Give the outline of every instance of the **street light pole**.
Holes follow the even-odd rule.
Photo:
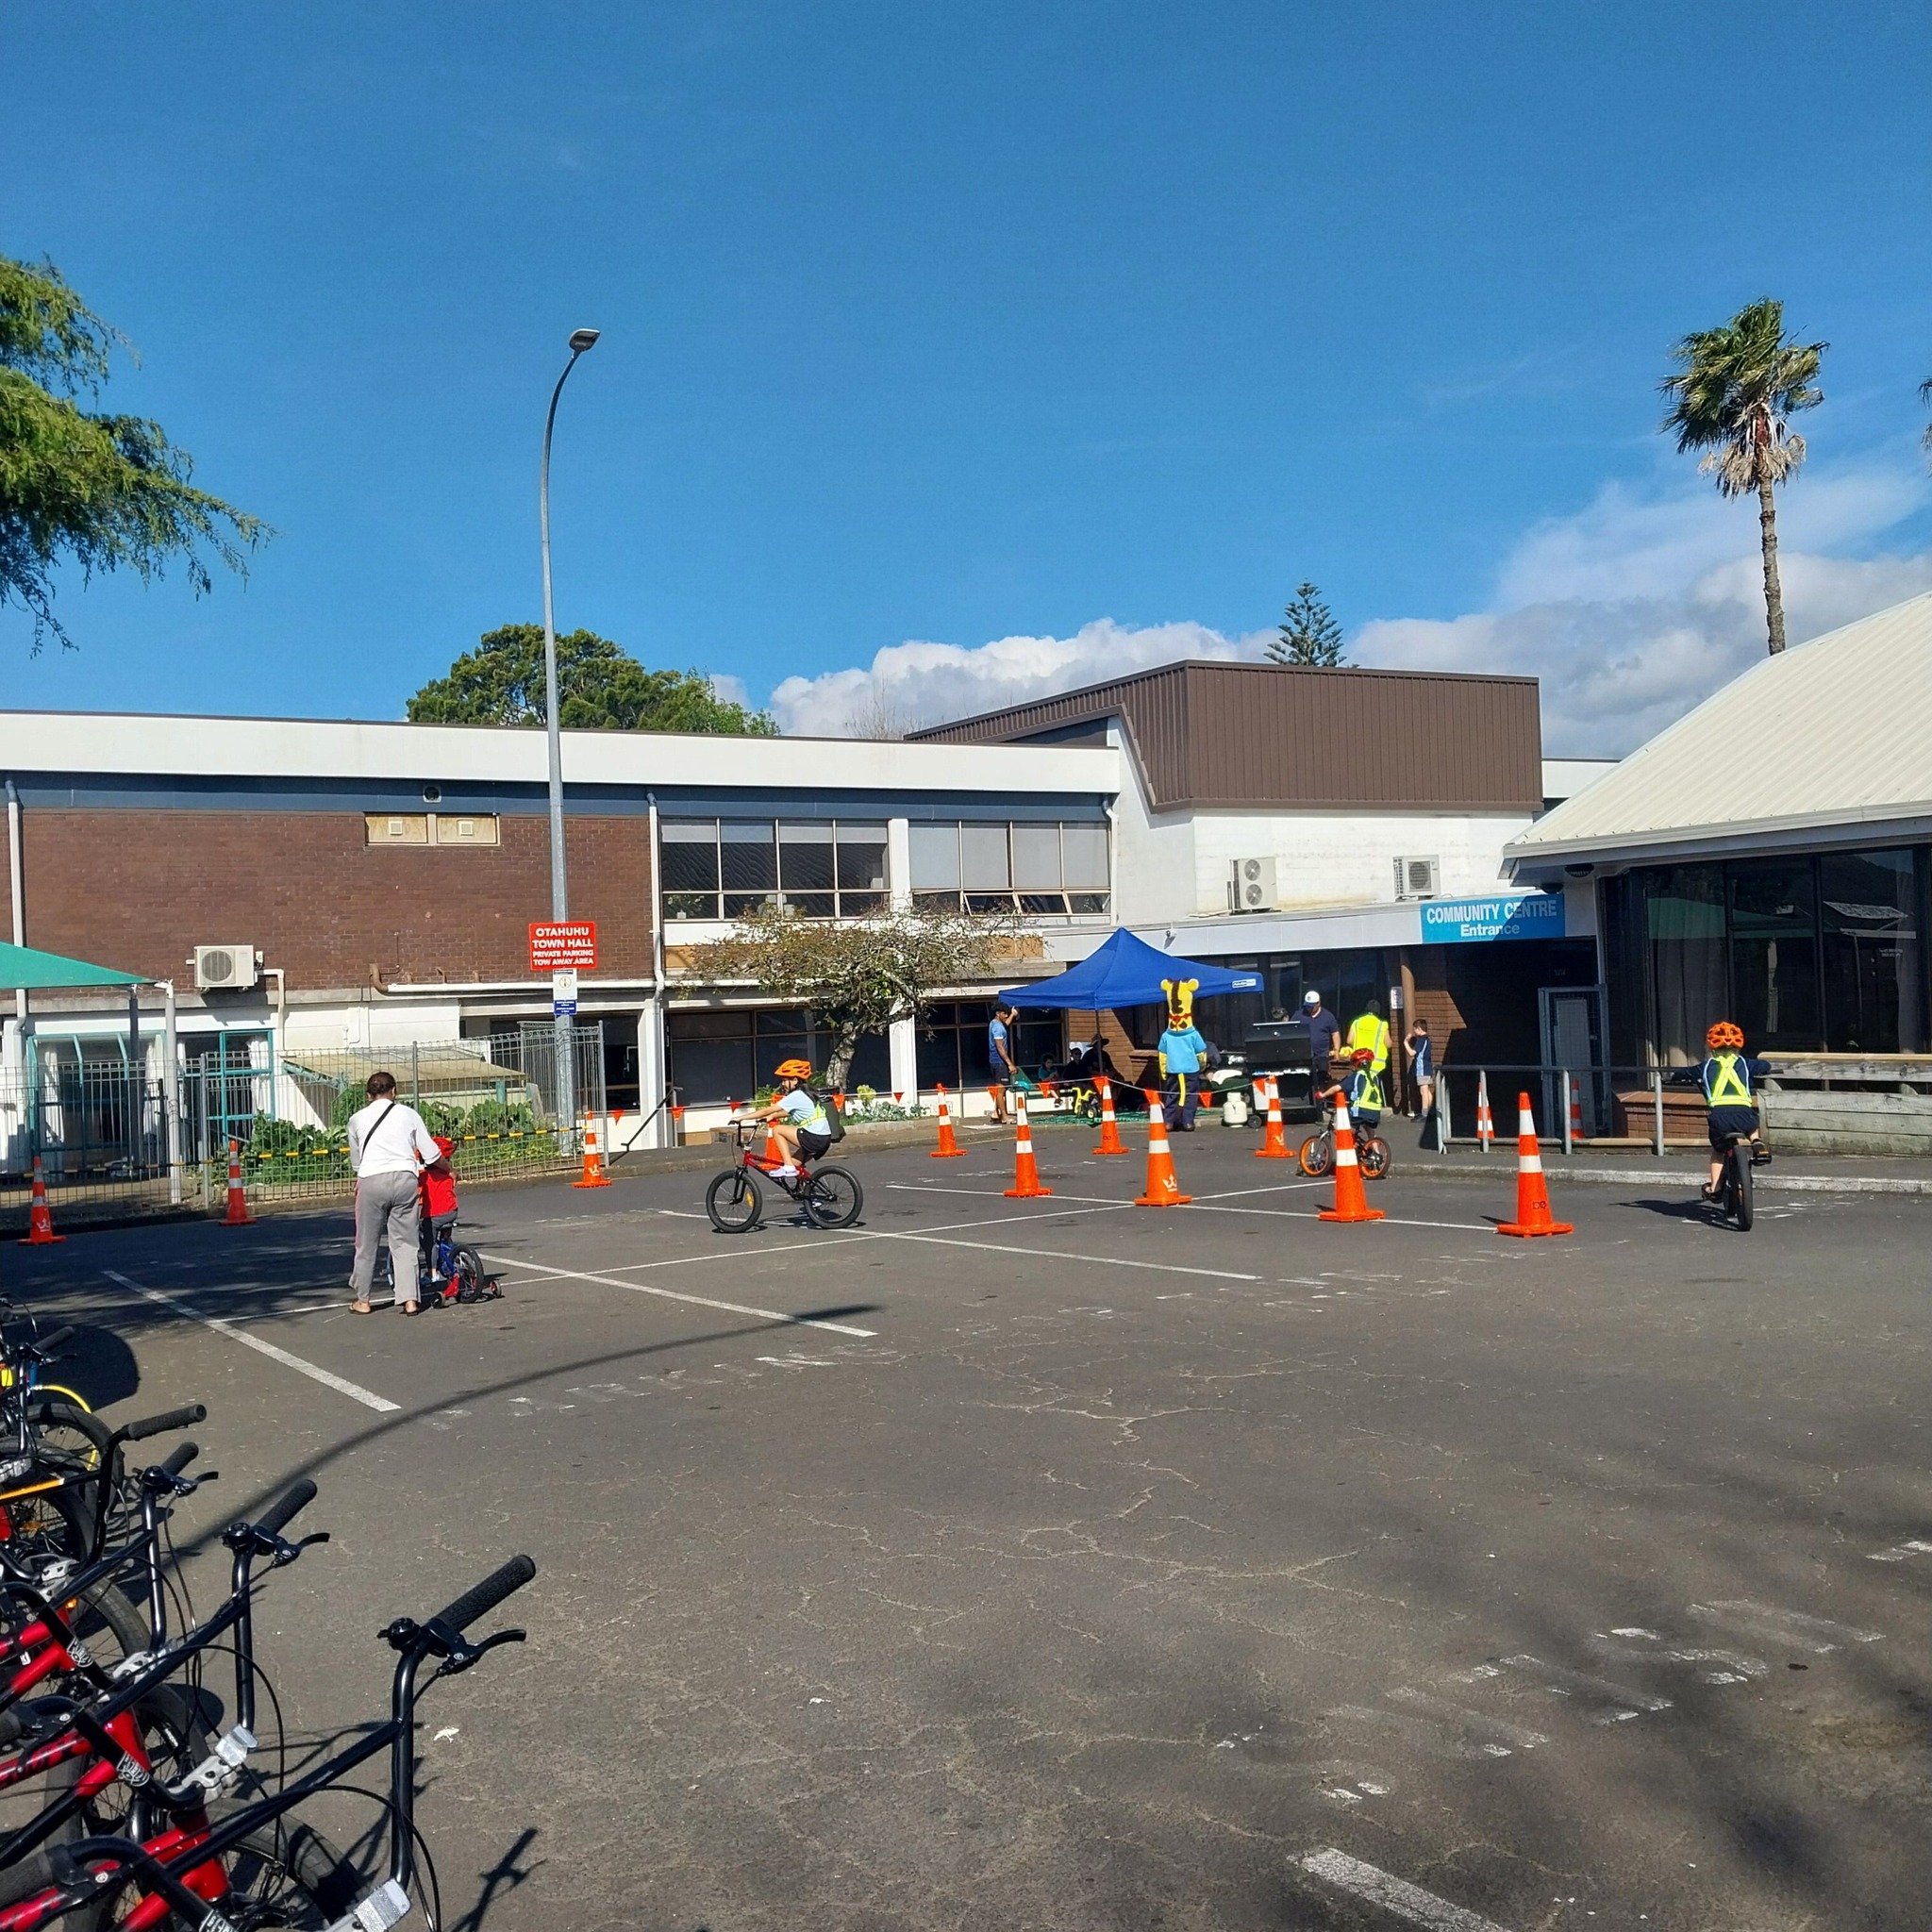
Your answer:
[[[599,330],[581,328],[569,337],[570,358],[553,391],[544,428],[540,476],[540,520],[543,595],[552,920],[560,923],[568,919],[568,891],[564,827],[558,685],[550,548],[549,479],[553,428],[561,391],[578,358],[599,341]],[[570,1048],[574,1014],[557,1010],[564,1002],[558,997],[560,982],[553,977],[553,1014],[558,1124],[560,1143],[568,1150],[574,1140],[575,1124],[575,1070]]]

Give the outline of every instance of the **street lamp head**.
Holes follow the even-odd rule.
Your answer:
[[[594,345],[599,339],[601,331],[590,328],[579,328],[572,333],[569,339],[569,345],[574,354],[582,354]]]

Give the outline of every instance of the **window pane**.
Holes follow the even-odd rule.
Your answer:
[[[1029,892],[1021,895],[1021,908],[1024,913],[1037,915],[1065,914],[1066,908],[1065,896],[1059,893]]]
[[[1008,888],[1011,883],[1008,863],[1007,824],[962,824],[960,828],[962,882],[969,891]]]
[[[887,833],[885,825],[841,823],[837,828],[837,883],[841,890],[886,891]]]
[[[846,891],[840,893],[841,916],[847,918],[861,918],[874,916],[886,911],[889,896],[883,892],[856,891]]]
[[[726,891],[772,891],[778,884],[773,824],[764,821],[747,822],[725,821],[721,826],[722,881]]]
[[[753,1091],[752,1042],[748,1036],[739,1040],[680,1039],[675,1031],[670,1041],[670,1077],[681,1105],[713,1105],[731,1100],[747,1101]]]
[[[1817,1051],[1821,1043],[1812,869],[1808,860],[1738,863],[1729,868],[1734,1017],[1755,1049],[1775,1051]]]
[[[1879,1053],[1920,1051],[1924,1042],[1919,1009],[1919,943],[1913,856],[1909,849],[1826,856],[1820,862],[1826,1047],[1828,1051]]]
[[[1105,914],[1108,911],[1109,898],[1106,892],[1089,893],[1075,893],[1070,895],[1072,909],[1075,914]]]
[[[941,1083],[956,1094],[960,1085],[959,1033],[950,1025],[929,1034],[922,1033],[917,1038],[916,1054],[917,1076],[921,1089],[928,1091]]]
[[[926,911],[957,913],[959,909],[960,896],[957,891],[922,891],[913,892],[913,903],[916,909]]]
[[[908,828],[913,888],[956,889],[959,883],[958,824],[911,824]]]
[[[846,1078],[846,1091],[852,1094],[861,1085],[872,1087],[875,1092],[890,1098],[891,1074],[889,1040],[883,1035],[866,1035],[858,1041]]]
[[[1056,824],[1015,824],[1011,828],[1013,884],[1022,891],[1057,891],[1060,886],[1059,827]],[[987,884],[1000,883],[996,880],[985,880]]]
[[[797,891],[828,891],[834,884],[833,828],[829,824],[780,824],[779,830],[780,882],[789,896]]]
[[[761,1036],[785,1036],[803,1035],[810,1030],[809,1015],[804,1009],[758,1009],[755,1016],[756,1030]]]
[[[1064,881],[1069,888],[1085,888],[1104,891],[1108,884],[1108,826],[1100,824],[1066,824],[1060,827],[1063,857]]]
[[[667,891],[664,897],[664,916],[670,920],[716,920],[719,916],[719,901],[716,892],[690,892]]]
[[[1012,894],[969,893],[966,897],[967,909],[970,913],[981,915],[1011,914],[1015,909]]]
[[[719,886],[717,827],[715,821],[663,821],[660,825],[662,880],[665,892],[716,892]]]
[[[1643,930],[1649,950],[1656,1008],[1657,1052],[1662,1065],[1692,1064],[1703,1058],[1705,1031],[1727,1011],[1724,910],[1721,870],[1714,865],[1662,868],[1638,874],[1643,897]]]
[[[802,917],[809,919],[832,919],[835,915],[835,900],[832,892],[808,892],[787,891],[783,896],[783,904]]]

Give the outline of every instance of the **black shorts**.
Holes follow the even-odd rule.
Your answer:
[[[808,1160],[815,1160],[824,1157],[832,1143],[828,1135],[810,1130],[801,1129],[797,1136],[798,1150],[801,1157]]]
[[[1730,1105],[1710,1108],[1708,1112],[1708,1130],[1710,1145],[1714,1151],[1724,1152],[1731,1136],[1756,1134],[1759,1125],[1759,1113],[1755,1108]]]

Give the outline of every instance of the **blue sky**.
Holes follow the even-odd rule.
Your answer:
[[[1148,5],[115,8],[71,3],[11,10],[4,251],[49,257],[142,351],[107,401],[157,417],[195,455],[198,479],[278,526],[246,587],[63,580],[59,608],[80,649],[27,660],[25,624],[0,617],[14,704],[389,716],[488,626],[541,615],[534,492],[542,408],[573,325],[607,331],[565,394],[555,475],[558,620],[611,634],[648,660],[733,676],[800,728],[836,729],[870,690],[901,719],[968,708],[1189,649],[1251,654],[1302,576],[1320,582],[1364,660],[1542,671],[1555,749],[1618,749],[1749,659],[1754,528],[1654,432],[1669,342],[1770,291],[1796,329],[1832,341],[1808,469],[1786,498],[1800,631],[1932,586],[1932,525],[1915,386],[1932,373],[1932,19],[1923,6],[1674,7]]]

